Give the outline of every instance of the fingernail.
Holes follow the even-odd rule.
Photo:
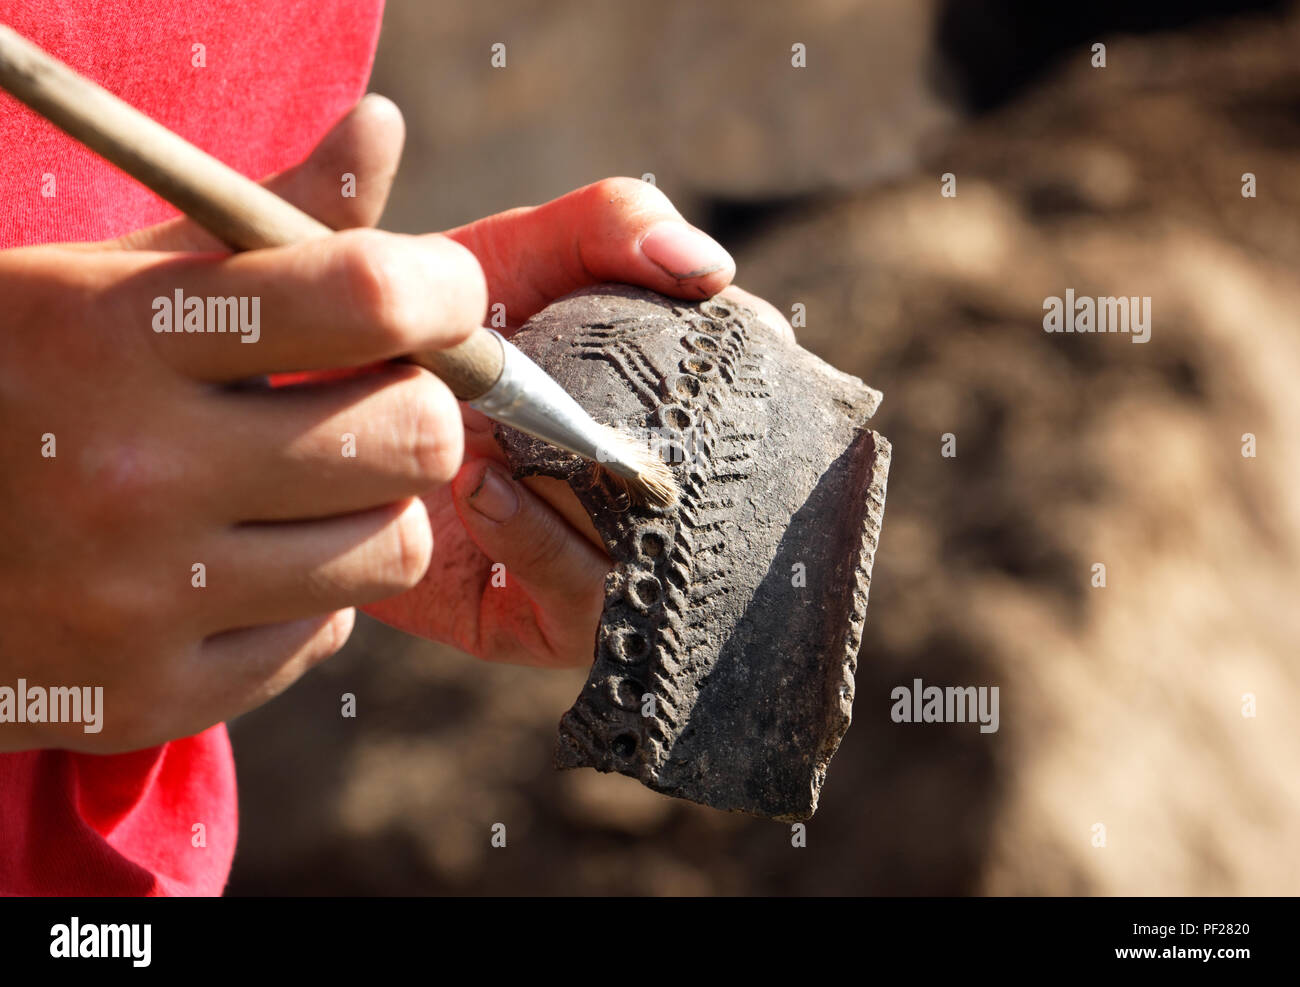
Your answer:
[[[514,516],[519,507],[519,498],[511,483],[494,466],[487,466],[479,485],[469,496],[469,504],[480,514],[495,522],[504,522]]]
[[[675,278],[688,279],[700,277],[733,266],[734,261],[726,250],[708,235],[681,222],[666,220],[652,226],[641,242],[641,250],[646,257]]]

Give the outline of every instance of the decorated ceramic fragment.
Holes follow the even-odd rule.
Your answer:
[[[884,504],[890,443],[866,426],[882,395],[781,336],[748,309],[719,297],[694,304],[625,285],[600,285],[562,298],[531,319],[512,339],[599,420],[659,444],[683,491],[679,505],[662,509],[635,504],[589,463],[503,426],[497,432],[516,475],[556,475],[573,487],[613,560],[589,680],[560,725],[555,762],[564,769],[586,766],[633,776],[656,791],[712,806],[786,820],[804,820],[814,813],[829,764],[850,722],[855,671]]]

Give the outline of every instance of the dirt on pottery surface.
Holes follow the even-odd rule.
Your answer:
[[[820,195],[755,211],[732,230],[740,283],[787,312],[805,306],[800,341],[833,365],[862,377],[886,396],[871,424],[894,443],[888,497],[858,670],[854,720],[831,768],[804,848],[792,848],[790,827],[664,798],[621,776],[551,769],[556,723],[582,687],[585,671],[557,673],[482,663],[363,620],[345,651],[232,729],[241,779],[242,834],[231,893],[800,893],[1293,894],[1300,890],[1300,673],[1300,421],[1294,411],[1300,342],[1300,10],[1285,12],[1133,37],[1107,35],[1107,68],[1093,69],[1086,42],[999,108],[923,139],[895,134],[910,163],[878,181],[863,160],[838,161]],[[891,690],[919,679],[926,685],[1000,687],[1000,725],[893,723]],[[1151,336],[1044,333],[1044,299],[1075,295],[1150,297]],[[441,171],[424,135],[408,158],[399,204],[457,186],[457,167]],[[415,41],[392,39],[395,24],[416,31],[413,5],[393,4],[376,78],[414,84],[426,66],[382,61]],[[491,118],[451,155],[454,165],[511,145],[507,122]],[[741,172],[728,196],[770,185],[808,191],[789,171]],[[602,175],[559,163],[533,201]],[[593,168],[638,174],[652,167],[618,167],[616,134],[587,161]],[[707,204],[719,190],[685,168],[691,201]],[[537,108],[533,126],[583,115],[573,106]],[[489,44],[499,25],[466,22],[456,29]],[[468,87],[481,114],[511,102]],[[357,696],[357,718],[339,717],[342,693]],[[505,823],[509,846],[491,847],[492,824]],[[542,24],[516,33],[553,45]],[[942,174],[955,175],[957,196],[941,196]],[[1244,173],[1255,176],[1258,197],[1242,197]],[[828,144],[823,155],[858,152]]]

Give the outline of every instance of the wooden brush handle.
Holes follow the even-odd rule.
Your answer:
[[[236,251],[288,245],[329,235],[333,230],[201,150],[57,60],[0,23],[0,87],[162,197]],[[495,385],[504,364],[501,343],[482,327],[463,343],[449,349],[423,352],[410,359],[438,375],[460,399],[472,401]]]

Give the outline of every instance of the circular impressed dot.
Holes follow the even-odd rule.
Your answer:
[[[688,347],[700,352],[714,354],[719,353],[719,346],[717,340],[710,336],[699,333],[688,336],[684,341]]]
[[[680,396],[684,398],[691,398],[698,397],[701,390],[701,386],[697,378],[682,375],[674,383],[674,391]]]
[[[620,627],[609,632],[607,639],[610,657],[616,662],[624,664],[633,664],[644,660],[649,652],[649,642],[643,633],[631,627]]]
[[[610,698],[616,706],[625,710],[639,710],[645,690],[644,686],[636,680],[619,677],[611,678],[608,686]]]
[[[656,603],[659,599],[661,590],[658,580],[650,576],[644,576],[636,580],[634,584],[634,592],[640,602],[646,606]]]
[[[682,366],[685,371],[700,376],[710,376],[716,372],[716,365],[714,361],[706,357],[700,356],[691,356],[682,362]]]
[[[647,557],[656,558],[662,555],[666,547],[665,540],[660,533],[650,532],[642,535],[640,543],[642,554]]]
[[[693,422],[692,417],[686,409],[678,405],[663,405],[659,411],[659,419],[665,427],[681,430],[689,429]]]

